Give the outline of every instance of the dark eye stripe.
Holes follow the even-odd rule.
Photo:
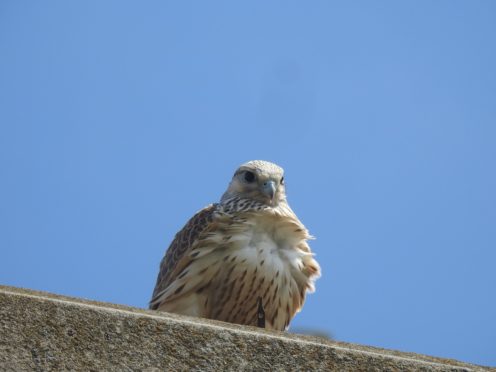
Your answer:
[[[280,181],[280,184],[283,185],[284,185],[284,177],[282,177]]]

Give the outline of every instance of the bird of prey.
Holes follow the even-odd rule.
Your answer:
[[[197,212],[176,235],[161,262],[157,280],[150,304],[151,309],[213,319],[245,325],[261,326],[268,329],[285,330],[294,316],[302,307],[307,291],[314,292],[314,280],[320,276],[320,269],[307,242],[312,237],[289,206],[286,200],[283,169],[277,165],[266,161],[254,160],[241,165],[236,171],[227,189],[219,203],[212,204]]]

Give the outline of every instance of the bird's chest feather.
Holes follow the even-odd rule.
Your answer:
[[[295,298],[300,296],[300,292],[297,274],[302,266],[302,260],[305,254],[297,246],[305,238],[298,226],[284,220],[271,217],[259,218],[246,221],[241,225],[232,227],[238,231],[230,236],[229,248],[225,250],[220,262],[222,262],[215,291],[215,305],[214,318],[244,324],[256,324],[257,314],[257,301],[261,299],[271,328],[282,329],[289,323],[290,317],[289,313],[294,311],[296,305]]]
[[[297,232],[282,221],[279,221],[275,218],[257,218],[245,225],[237,243],[233,246],[233,250],[238,253],[241,257],[246,258],[245,264],[254,268],[267,272],[268,275],[277,273],[277,271],[288,270],[290,266],[298,267],[299,256],[302,256],[297,247],[301,239]]]

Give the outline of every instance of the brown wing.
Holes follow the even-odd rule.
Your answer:
[[[156,310],[161,304],[157,300],[160,293],[169,286],[175,277],[174,273],[180,272],[185,264],[186,260],[181,260],[185,253],[190,250],[192,246],[199,236],[206,230],[213,219],[214,212],[217,210],[217,204],[213,204],[208,206],[196,213],[176,235],[161,262],[156,284],[150,303],[150,309]]]

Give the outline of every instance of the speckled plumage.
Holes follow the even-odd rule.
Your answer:
[[[160,265],[160,269],[150,305],[153,309],[249,325],[257,325],[258,298],[262,299],[266,328],[282,330],[287,328],[295,313],[301,309],[307,291],[314,291],[314,281],[320,274],[320,269],[307,243],[311,236],[287,204],[283,180],[283,170],[275,164],[263,161],[254,161],[243,164],[236,172],[226,192],[222,197],[220,203],[207,206],[192,217],[183,229],[177,233]],[[247,181],[252,178],[247,173],[254,175],[254,181]]]

